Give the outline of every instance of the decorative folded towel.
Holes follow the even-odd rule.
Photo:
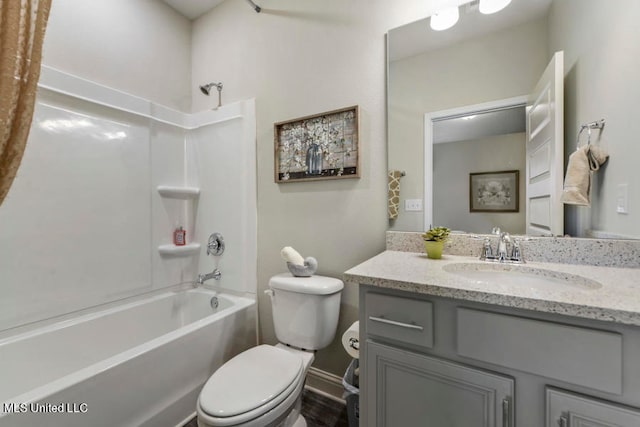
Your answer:
[[[400,179],[402,175],[402,172],[397,170],[390,170],[388,173],[388,219],[395,219],[398,217],[400,198]]]
[[[566,204],[586,206],[590,206],[591,178],[592,171],[596,171],[608,160],[608,153],[602,148],[591,145],[580,147],[577,151],[570,155],[566,173],[561,201]]]
[[[313,275],[316,271],[318,266],[317,260],[313,257],[307,257],[304,261],[304,265],[302,266],[297,265],[287,262],[287,266],[292,275],[298,277],[309,277]]]
[[[299,266],[304,266],[304,259],[296,250],[289,246],[286,246],[281,251],[281,257],[288,263]]]
[[[296,250],[288,246],[281,249],[281,256],[286,262],[288,268],[292,275],[298,277],[310,277],[316,272],[318,265],[317,260],[312,257],[303,258]]]

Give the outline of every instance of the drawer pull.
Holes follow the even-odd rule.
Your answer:
[[[418,330],[422,331],[424,329],[422,326],[418,325],[405,323],[386,319],[379,317],[369,316],[369,320],[381,323],[388,324],[405,328],[411,329]]]

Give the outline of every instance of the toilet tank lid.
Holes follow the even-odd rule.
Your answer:
[[[344,286],[342,280],[330,277],[316,275],[308,277],[295,277],[290,273],[281,273],[270,278],[269,285],[270,289],[276,289],[307,294],[322,295],[327,295],[336,293],[342,290]]]

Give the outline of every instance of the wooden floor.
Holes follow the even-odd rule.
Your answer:
[[[302,413],[307,423],[307,427],[348,427],[347,409],[345,405],[316,393],[304,389],[302,399]],[[197,427],[197,422],[195,418],[188,423],[183,427]]]
[[[304,389],[302,399],[302,413],[307,423],[307,427],[348,427],[347,409],[345,405],[316,393]]]

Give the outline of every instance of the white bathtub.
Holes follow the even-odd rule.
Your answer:
[[[194,413],[198,393],[212,372],[231,357],[256,344],[255,325],[255,300],[226,294],[218,294],[219,308],[211,308],[211,299],[216,293],[203,289],[176,292],[169,292],[56,323],[0,340],[0,426],[62,426],[67,427],[176,426]]]

